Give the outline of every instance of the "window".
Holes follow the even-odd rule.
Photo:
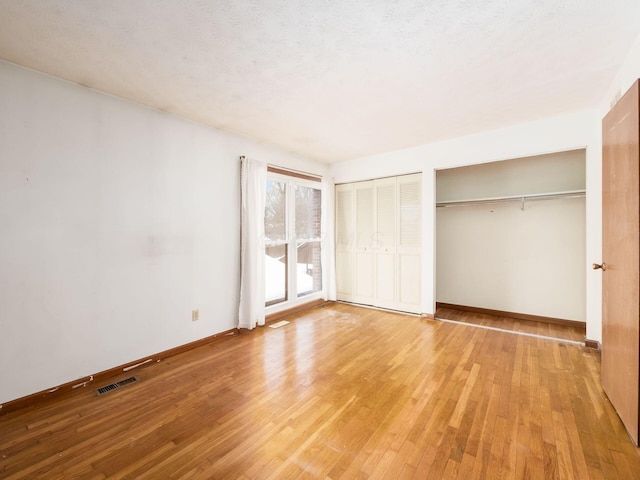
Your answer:
[[[285,182],[268,180],[266,189],[265,218],[265,294],[266,306],[283,302],[288,299],[287,273],[288,267],[287,216],[286,200],[287,186]]]
[[[294,304],[321,296],[322,292],[321,237],[321,206],[322,194],[318,182],[272,172],[271,169],[267,179],[265,211],[265,301],[267,307],[285,304]]]

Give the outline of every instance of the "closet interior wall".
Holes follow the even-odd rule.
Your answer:
[[[585,149],[436,171],[436,201],[439,206],[436,210],[436,302],[584,322],[586,318],[586,219],[584,191],[585,187]],[[505,203],[480,202],[474,205],[450,206],[452,202],[556,193],[561,192],[578,192],[569,198],[551,196],[548,200]]]

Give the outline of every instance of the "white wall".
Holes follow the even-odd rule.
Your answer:
[[[0,403],[17,398],[235,327],[237,320],[239,273],[239,155],[251,156],[278,165],[326,175],[326,167],[246,139],[212,129],[0,61]],[[191,322],[191,309],[200,309],[200,321]]]
[[[601,248],[601,146],[599,133],[600,123],[597,110],[585,110],[566,115],[544,119],[477,134],[374,156],[359,158],[332,165],[332,174],[336,182],[340,183],[420,171],[423,172],[423,246],[423,312],[435,313],[435,170],[577,149],[586,148],[586,188],[588,192],[586,202],[586,250],[585,267],[599,260]],[[600,275],[588,273],[586,283],[587,307],[586,311],[587,337],[596,340],[601,339],[601,290]]]
[[[585,150],[569,151],[487,163],[455,168],[437,170],[436,202],[468,200],[507,196],[513,196],[581,190],[585,190]]]
[[[437,209],[437,302],[463,305],[584,322],[586,309],[585,286],[585,202],[583,198],[527,203],[523,212],[518,204],[488,205]]]
[[[600,104],[600,116],[604,117],[611,108],[631,86],[632,84],[640,78],[640,34],[639,34],[632,47],[627,55],[625,60],[608,89]]]

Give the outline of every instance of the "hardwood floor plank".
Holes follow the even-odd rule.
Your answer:
[[[183,353],[139,371],[140,382],[101,397],[84,389],[64,398],[0,416],[0,478],[137,478],[296,479],[351,480],[355,479],[494,478],[640,478],[640,457],[599,384],[599,352],[570,344],[340,304],[332,304],[288,317],[291,323],[278,329],[260,329]],[[558,326],[522,325],[506,319],[512,330],[552,332]],[[465,313],[467,322],[496,323],[493,317]]]
[[[557,453],[555,446],[552,444],[546,442],[543,444],[544,466],[544,478],[546,479],[553,480],[558,479],[560,474],[558,470]]]
[[[435,317],[466,323],[530,334],[548,336],[554,338],[570,340],[584,343],[586,330],[585,325],[562,325],[528,320],[524,320],[497,315],[474,313],[442,307],[438,307]]]

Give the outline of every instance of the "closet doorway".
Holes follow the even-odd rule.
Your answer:
[[[583,326],[586,321],[586,232],[585,177],[586,151],[582,149],[436,171],[436,307],[453,308],[545,322]]]

